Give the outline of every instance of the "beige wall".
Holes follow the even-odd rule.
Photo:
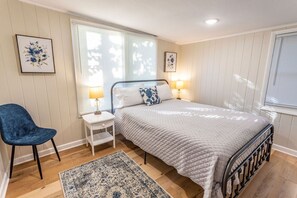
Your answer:
[[[54,11],[13,0],[0,0],[0,100],[0,104],[12,103],[16,103],[25,107],[38,125],[57,129],[58,133],[55,139],[57,145],[65,144],[83,138],[82,120],[78,119],[73,61],[70,24],[70,15]],[[15,40],[15,34],[21,34],[52,38],[53,42],[55,60],[56,74],[24,74],[20,73]],[[158,52],[158,63],[163,69],[163,50],[177,50],[176,45],[166,41],[158,40],[159,47]],[[8,163],[10,154],[10,148],[4,146],[2,141],[0,141],[3,163],[5,170]],[[16,147],[16,157],[24,156],[32,153],[31,147]],[[39,151],[52,147],[50,142],[39,147]],[[162,69],[158,69],[158,76],[163,77],[163,71]],[[0,169],[0,178],[2,175],[2,169]]]
[[[164,52],[168,51],[173,52],[177,52],[177,72],[179,71],[180,67],[179,68],[180,58],[180,46],[175,44],[174,43],[158,39],[158,56],[157,63],[158,65],[157,78],[164,78],[170,81],[171,80],[173,79],[176,74],[175,72],[164,72]]]
[[[275,143],[282,146],[297,150],[297,117],[278,113],[268,112],[263,112],[259,110],[261,104],[260,99],[264,81],[263,81],[270,39],[270,35],[271,31],[265,31],[226,38],[202,42],[181,46],[181,53],[182,59],[180,64],[182,67],[182,74],[187,77],[189,82],[188,89],[182,96],[202,103],[244,111],[266,116],[275,124]]]

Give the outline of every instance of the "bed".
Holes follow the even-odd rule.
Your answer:
[[[206,105],[173,99],[162,101],[162,103],[157,105],[149,106],[142,104],[121,108],[114,110],[113,92],[116,86],[122,84],[153,82],[158,82],[169,83],[163,79],[157,80],[133,81],[123,81],[115,83],[111,89],[111,98],[112,112],[115,114],[116,130],[123,134],[125,138],[131,141],[142,149],[147,153],[151,154],[159,158],[167,164],[172,166],[182,175],[188,177],[204,189],[204,198],[213,197],[237,197],[251,179],[251,178],[265,161],[269,161],[273,139],[273,127],[267,119],[247,113]]]

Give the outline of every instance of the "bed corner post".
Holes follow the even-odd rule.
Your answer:
[[[273,141],[274,130],[274,126],[272,125],[270,129],[271,130],[271,134],[272,134],[270,137],[268,144],[268,155],[266,159],[267,162],[271,161],[270,160],[271,152]]]

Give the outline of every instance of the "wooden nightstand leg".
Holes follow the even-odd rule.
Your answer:
[[[92,155],[94,156],[95,155],[94,152],[94,144],[92,147]]]
[[[91,140],[91,144],[90,142],[92,149],[92,155],[94,156],[95,155],[94,152],[94,141],[93,134],[93,130],[92,125],[90,130]]]
[[[115,142],[115,126],[114,123],[112,129],[113,127],[113,148],[115,148],[116,147]]]
[[[84,124],[85,126],[85,133],[86,143],[86,147],[88,147],[87,133],[87,128],[86,124]]]

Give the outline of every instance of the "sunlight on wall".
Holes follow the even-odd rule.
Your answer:
[[[252,82],[246,79],[241,77],[240,75],[236,74],[234,74],[234,78],[235,78],[237,82],[242,83],[247,83],[247,87],[251,89],[255,89],[255,84]]]

